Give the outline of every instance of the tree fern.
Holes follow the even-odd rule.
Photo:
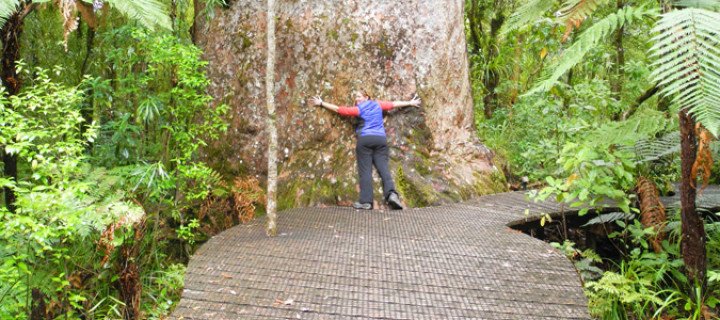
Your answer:
[[[508,19],[503,25],[500,31],[500,35],[503,36],[512,31],[526,26],[533,23],[542,18],[545,13],[552,9],[556,1],[540,0],[530,0],[519,7]]]
[[[107,3],[108,3],[122,14],[132,19],[136,20],[145,27],[152,29],[159,27],[170,30],[172,26],[169,16],[164,5],[160,1],[156,0],[108,0]]]
[[[626,24],[635,21],[655,17],[657,13],[656,9],[637,8],[628,6],[621,9],[614,13],[607,16],[594,24],[582,33],[577,39],[574,44],[564,51],[560,57],[549,67],[549,72],[544,75],[542,80],[535,87],[528,91],[525,95],[548,91],[555,85],[558,79],[574,66],[580,62],[585,55],[593,49],[598,47],[607,36]]]
[[[671,98],[676,106],[687,110],[715,136],[717,137],[720,126],[720,75],[717,70],[720,66],[720,53],[718,37],[720,33],[720,13],[710,11],[703,9],[688,8],[663,14],[653,30],[659,34],[652,39],[655,43],[651,49],[652,56],[658,60],[653,64],[654,69],[651,76],[656,80],[661,88],[661,93]]]
[[[705,9],[713,11],[720,11],[720,1],[716,0],[682,0],[680,1],[674,1],[673,4],[679,7],[685,7],[698,8]]]
[[[17,11],[19,4],[19,0],[0,0],[0,28],[1,28],[10,16]]]

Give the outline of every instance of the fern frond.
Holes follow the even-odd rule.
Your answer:
[[[522,28],[535,22],[541,19],[546,13],[552,9],[555,1],[541,0],[530,0],[519,7],[508,19],[502,26],[499,35],[503,37],[512,31]]]
[[[650,139],[661,133],[675,130],[677,126],[673,119],[668,119],[666,115],[662,112],[650,109],[646,109],[637,113],[632,117],[624,121],[610,122],[589,133],[586,141],[591,142],[595,142],[604,146],[614,145],[627,146],[634,146],[639,140]]]
[[[659,34],[653,38],[654,45],[651,49],[651,56],[657,59],[652,65],[654,69],[650,76],[657,81],[663,95],[671,97],[676,106],[687,110],[714,135],[718,136],[720,129],[720,85],[720,53],[718,36],[720,35],[720,13],[710,11],[702,9],[682,9],[663,14],[653,30]]]
[[[0,28],[2,28],[9,17],[13,14],[18,10],[19,2],[19,0],[0,0]]]
[[[601,5],[607,4],[608,0],[566,0],[561,8],[557,13],[558,18],[565,22],[566,28],[565,34],[563,36],[563,42],[567,40],[567,39],[574,29],[578,29],[581,23],[597,9]]]
[[[601,214],[585,223],[582,227],[585,227],[594,225],[603,224],[619,220],[631,220],[635,218],[635,214],[630,213],[618,212],[610,212],[612,213]]]
[[[112,0],[106,2],[122,14],[137,21],[146,28],[153,30],[158,27],[168,30],[172,29],[172,24],[166,8],[161,1],[155,0]]]
[[[659,138],[639,139],[632,148],[636,156],[636,163],[642,163],[656,161],[673,154],[679,153],[681,149],[680,142],[680,134],[676,131],[664,135]]]
[[[566,0],[563,4],[561,8],[558,12],[558,17],[564,20],[583,20],[590,15],[600,6],[605,4],[610,0]]]
[[[720,1],[716,0],[682,0],[678,1],[674,1],[674,5],[679,7],[696,8],[709,10],[714,11],[720,11]]]
[[[546,73],[538,84],[524,95],[530,95],[536,93],[549,91],[556,83],[559,78],[581,61],[584,56],[593,49],[599,46],[606,37],[624,25],[631,23],[637,20],[642,20],[655,17],[658,13],[656,9],[648,9],[641,7],[637,8],[628,6],[623,8],[595,23],[580,35],[572,46],[565,50],[559,58],[549,66],[550,72]]]

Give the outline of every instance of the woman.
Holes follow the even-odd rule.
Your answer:
[[[357,137],[356,152],[360,189],[360,196],[359,201],[353,204],[353,208],[368,210],[373,209],[372,164],[376,168],[382,180],[383,186],[383,198],[391,209],[398,210],[403,209],[390,172],[388,168],[388,159],[389,159],[386,135],[383,123],[383,112],[396,108],[410,106],[419,106],[421,101],[416,95],[409,101],[382,101],[372,100],[366,91],[357,91],[354,93],[355,99],[355,106],[351,107],[339,106],[324,101],[318,96],[312,98],[314,105],[323,107],[344,116],[358,117],[360,122],[356,130]]]

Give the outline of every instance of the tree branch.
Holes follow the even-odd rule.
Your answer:
[[[636,100],[622,115],[622,120],[625,120],[635,113],[639,107],[643,103],[647,100],[654,96],[659,90],[658,86],[654,84],[654,86],[648,89],[639,97]]]

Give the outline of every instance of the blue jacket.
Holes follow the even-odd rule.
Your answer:
[[[374,100],[368,100],[361,103],[357,106],[359,110],[359,123],[356,132],[359,136],[386,136],[386,134],[383,122],[383,111],[379,103]]]

